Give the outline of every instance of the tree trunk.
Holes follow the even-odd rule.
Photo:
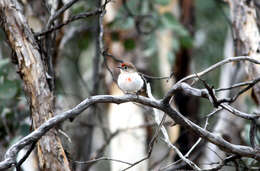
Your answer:
[[[260,39],[256,21],[256,13],[253,1],[239,0],[229,0],[230,9],[232,24],[233,28],[232,29],[234,45],[235,56],[245,55],[254,58],[259,58],[258,49]],[[240,130],[241,130],[244,122],[241,118],[235,117],[231,117],[229,113],[225,112],[221,112],[220,119],[215,127],[215,131],[219,133],[226,139],[234,143],[240,144],[237,138],[240,134]],[[230,84],[234,84],[245,80],[245,75],[246,73],[251,80],[259,76],[260,72],[259,66],[247,62],[241,63],[236,63],[237,68],[233,71],[232,78],[226,79],[231,81]],[[220,153],[218,148],[213,148],[214,154],[209,155],[209,153],[205,156],[204,161],[200,162],[205,164],[206,160],[212,162],[214,161],[215,162],[219,161],[219,156],[222,158],[226,154],[222,152]],[[260,84],[258,82],[253,88],[255,102],[259,105],[260,99]],[[242,97],[232,104],[236,108],[245,110],[245,106]],[[229,119],[229,123],[223,124],[220,120],[225,120]],[[230,96],[236,94],[233,90]],[[230,71],[224,73],[227,75],[226,73],[230,73]],[[217,152],[218,156],[216,157]],[[228,56],[227,54],[224,55]],[[228,67],[231,68],[232,66]],[[210,166],[213,167],[213,165]]]
[[[260,41],[259,31],[257,25],[257,18],[256,13],[255,6],[253,1],[241,0],[230,0],[229,2],[233,29],[233,33],[236,53],[236,55],[247,55],[252,57],[253,58],[259,59],[259,39]],[[245,63],[245,68],[247,69],[249,78],[253,79],[259,76],[260,74],[260,69],[257,65],[249,63]],[[253,94],[254,99],[259,106],[260,104],[260,82],[253,87]]]
[[[15,57],[17,58],[19,72],[24,82],[25,89],[28,99],[30,105],[31,115],[33,122],[33,128],[35,129],[39,127],[40,125],[53,116],[53,95],[49,87],[45,74],[45,70],[42,61],[43,56],[40,51],[37,43],[34,38],[34,36],[30,29],[24,16],[21,12],[21,8],[16,0],[2,0],[0,3],[0,14],[2,21],[2,25],[8,38],[10,45],[15,53]],[[56,133],[56,129],[53,129],[40,139],[37,145],[38,155],[41,170],[70,170],[68,161],[62,146],[61,142]]]

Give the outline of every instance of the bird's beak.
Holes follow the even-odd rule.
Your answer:
[[[121,69],[123,68],[120,66],[115,67]]]

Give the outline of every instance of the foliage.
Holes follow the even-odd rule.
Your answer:
[[[0,114],[1,118],[0,127],[0,139],[2,139],[5,146],[10,145],[8,144],[15,142],[9,140],[13,140],[16,136],[23,136],[29,134],[29,123],[24,120],[29,117],[28,115],[28,107],[26,106],[26,102],[23,93],[21,85],[21,81],[17,78],[17,74],[15,73],[15,69],[8,58],[3,58],[5,59],[0,59]]]

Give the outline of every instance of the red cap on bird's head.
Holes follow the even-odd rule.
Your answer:
[[[136,70],[135,66],[131,63],[129,62],[125,62],[121,63],[122,64],[118,67],[116,68],[119,68],[123,70]]]

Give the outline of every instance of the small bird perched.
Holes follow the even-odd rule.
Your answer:
[[[116,67],[120,69],[120,73],[118,77],[118,85],[121,90],[125,93],[137,93],[145,86],[145,82],[142,77],[137,71],[135,67],[132,63],[128,62],[124,62],[118,67]]]

